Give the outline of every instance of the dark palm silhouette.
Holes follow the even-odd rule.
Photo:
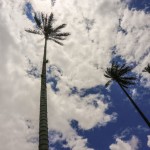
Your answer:
[[[40,103],[40,107],[39,126],[39,150],[48,150],[48,133],[47,108],[47,96],[46,77],[46,63],[48,63],[48,61],[46,58],[47,44],[47,40],[51,40],[60,45],[63,45],[63,43],[59,41],[65,40],[68,35],[70,35],[70,34],[65,32],[63,33],[59,31],[67,25],[65,24],[63,24],[56,27],[53,27],[54,19],[53,14],[52,12],[49,16],[42,13],[35,13],[34,18],[36,25],[35,29],[30,29],[24,30],[30,33],[41,35],[43,35],[45,40],[44,52],[43,59],[42,69],[41,80],[41,84]]]
[[[146,117],[137,105],[130,96],[125,89],[126,87],[127,89],[129,85],[131,85],[135,84],[134,81],[136,78],[132,76],[127,76],[127,75],[132,69],[131,67],[124,65],[126,64],[120,65],[115,62],[113,62],[111,67],[106,69],[104,76],[108,78],[110,78],[110,79],[106,84],[107,87],[109,85],[111,81],[116,81],[124,92],[129,99],[131,103],[132,103],[135,108],[139,113],[149,127],[150,127],[150,123]]]
[[[150,73],[150,64],[149,64],[144,68],[143,72],[147,72]]]

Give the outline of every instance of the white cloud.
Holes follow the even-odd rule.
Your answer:
[[[149,63],[150,57],[150,46],[149,42],[150,38],[150,24],[149,19],[150,21],[150,16],[149,14],[145,14],[144,11],[137,11],[135,10],[133,11],[126,9],[122,12],[122,19],[121,26],[125,31],[126,29],[127,34],[125,34],[121,32],[118,33],[117,38],[117,53],[121,55],[127,62],[127,63],[131,63],[132,62],[137,64],[136,68],[134,70],[136,73],[141,74],[143,76],[141,81],[142,85],[148,87],[150,86],[149,82],[145,83],[147,82],[142,83],[145,78],[148,82],[150,79],[150,78],[147,73],[142,73],[142,71],[147,64]]]
[[[131,93],[133,98],[135,98],[139,95],[137,91],[137,89],[133,88],[135,89],[131,89]]]
[[[110,150],[122,150],[120,149],[125,150],[137,150],[138,148],[139,141],[137,137],[136,136],[132,136],[132,138],[128,141],[124,141],[118,138],[116,139],[116,143],[114,144],[112,144],[109,146]]]
[[[86,146],[87,142],[87,139],[83,139],[83,138],[79,136],[74,136],[76,137],[72,137],[72,138],[68,140],[68,144],[63,147],[69,147],[73,150],[81,150],[79,149],[86,150],[93,150],[95,149],[89,148]]]
[[[127,3],[130,3],[134,0],[122,0]]]
[[[63,138],[67,140],[67,145],[65,146],[70,146],[71,149],[78,149],[81,145],[83,150],[84,149],[88,149],[88,147],[86,147],[87,141],[87,139],[83,139],[82,137],[78,136],[74,129],[70,126],[71,120],[76,120],[78,123],[79,127],[83,130],[87,130],[92,128],[97,125],[98,126],[102,126],[106,125],[109,121],[114,120],[116,115],[115,114],[111,115],[109,115],[105,114],[105,110],[108,108],[108,104],[104,104],[95,94],[95,96],[91,95],[84,98],[80,98],[80,97],[76,95],[68,97],[68,96],[64,94],[65,92],[69,93],[65,90],[69,90],[63,85],[64,91],[60,91],[62,92],[56,94],[52,92],[49,91],[49,96],[47,97],[50,97],[51,101],[48,101],[48,106],[49,110],[48,114],[49,122],[49,129],[51,129],[59,132],[63,134]],[[97,104],[97,105],[96,109],[95,106],[91,105],[94,100]]]
[[[150,135],[146,136],[148,137],[147,146],[150,147]]]
[[[51,4],[50,0],[27,0],[32,4],[34,11],[44,12],[47,13],[51,12]]]

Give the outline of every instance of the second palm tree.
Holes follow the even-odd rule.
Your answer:
[[[126,64],[120,65],[115,62],[113,62],[111,67],[106,69],[104,76],[111,79],[111,80],[109,80],[106,84],[107,87],[112,80],[115,81],[117,82],[126,95],[129,99],[130,101],[136,109],[140,115],[149,127],[150,127],[150,123],[149,121],[137,105],[130,96],[125,89],[126,88],[128,88],[128,86],[134,84],[134,82],[133,81],[137,78],[130,76],[131,77],[126,76],[132,69],[131,67],[127,66],[124,65]]]

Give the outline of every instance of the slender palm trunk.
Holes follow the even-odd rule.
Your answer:
[[[40,101],[40,109],[39,124],[39,150],[48,150],[48,131],[47,110],[47,94],[46,79],[46,53],[47,43],[47,39],[45,38],[44,54],[43,57],[42,71],[41,78],[41,86]]]
[[[149,121],[140,109],[130,96],[125,89],[124,89],[120,83],[118,83],[121,88],[129,99],[130,101],[134,106],[140,115],[149,127],[150,129],[150,122]]]

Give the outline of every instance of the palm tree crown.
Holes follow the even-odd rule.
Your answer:
[[[131,76],[129,77],[126,76],[132,69],[133,68],[125,65],[126,64],[120,65],[115,62],[113,62],[111,67],[107,68],[107,70],[105,72],[104,76],[111,79],[111,80],[109,80],[106,84],[107,87],[111,81],[113,80],[117,82],[121,85],[126,88],[128,88],[128,86],[134,84],[133,80],[137,79],[136,78]]]
[[[144,68],[143,72],[147,72],[150,73],[150,64],[149,64]]]
[[[66,24],[62,24],[54,28],[53,25],[54,21],[54,17],[52,12],[49,16],[42,13],[35,13],[34,18],[34,20],[36,24],[36,29],[26,29],[25,31],[29,32],[30,33],[41,35],[45,35],[44,36],[46,40],[51,40],[55,42],[60,45],[62,45],[64,44],[59,41],[64,40],[65,40],[65,38],[69,35],[71,34],[67,32],[60,32],[60,30],[66,26]]]

